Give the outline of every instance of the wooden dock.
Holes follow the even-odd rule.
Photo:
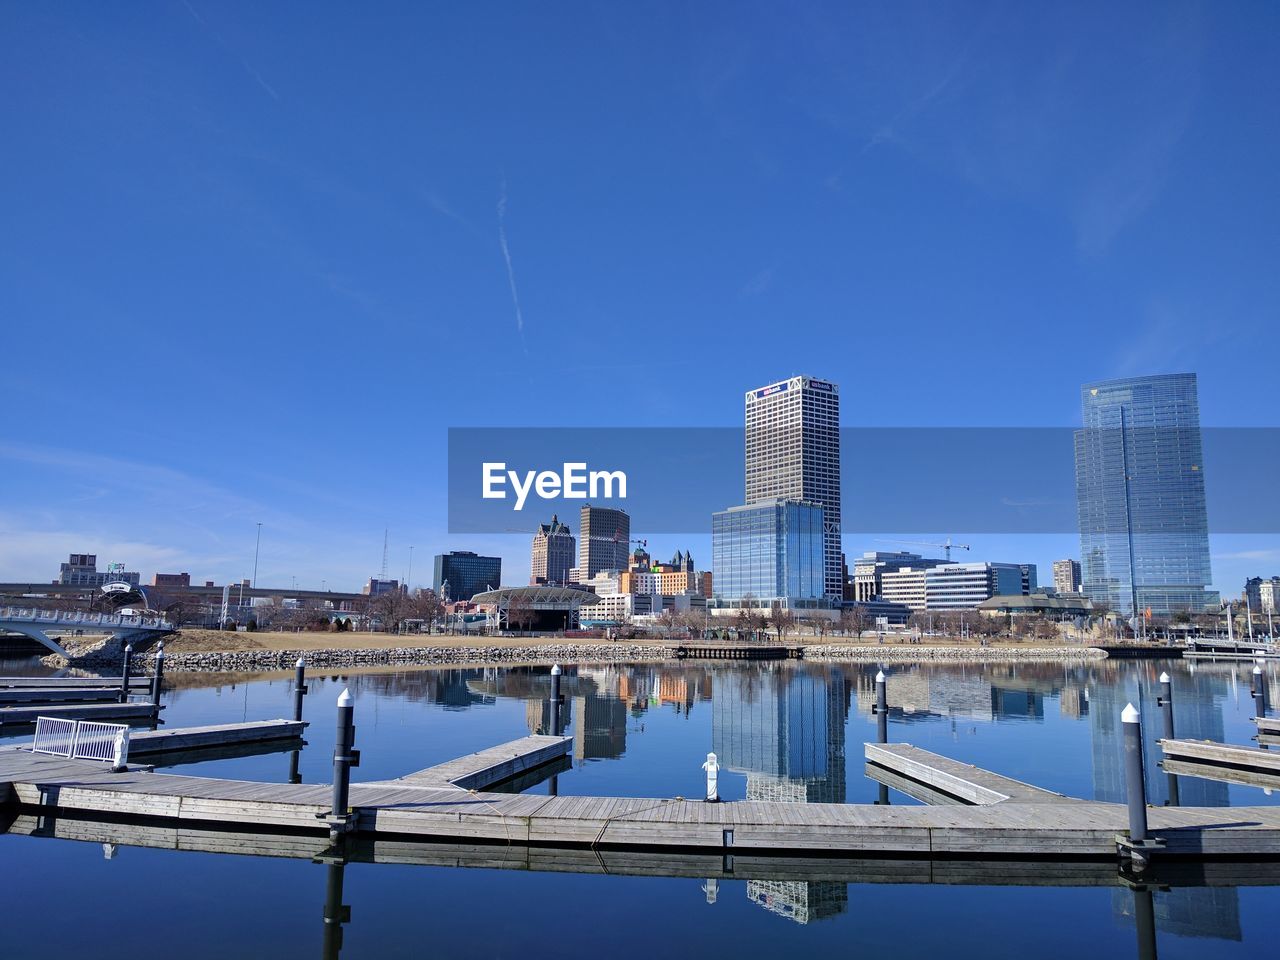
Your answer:
[[[98,686],[93,687],[65,686],[56,688],[32,687],[0,689],[0,705],[25,705],[36,704],[108,702],[116,700],[121,692],[118,684],[116,687]]]
[[[113,703],[104,703],[17,705],[0,707],[0,727],[34,724],[40,716],[79,720],[112,721],[121,721],[150,719],[160,710],[164,709],[163,705],[157,708],[148,701],[133,701],[125,704]]]
[[[1011,886],[1123,887],[1126,882],[1113,860],[978,859],[913,857],[901,858],[757,855],[741,851],[729,856],[716,852],[573,848],[418,841],[413,839],[357,836],[346,838],[339,855],[326,836],[275,831],[248,832],[210,828],[192,823],[118,822],[45,812],[16,814],[7,831],[16,835],[57,838],[71,841],[219,854],[330,861],[337,853],[344,862],[609,875],[852,883]],[[1170,861],[1150,863],[1143,879],[1164,886],[1280,886],[1280,862],[1226,860],[1198,862]]]
[[[57,689],[63,687],[107,687],[118,690],[122,682],[120,676],[109,677],[89,676],[67,676],[38,676],[0,677],[0,690],[10,689],[37,688]],[[150,688],[150,677],[135,673],[130,679],[130,689],[143,690]]]
[[[469,790],[484,790],[514,778],[536,768],[555,761],[569,754],[573,743],[573,737],[543,736],[534,735],[496,746],[389,781],[381,781],[386,786],[417,786],[454,787]]]
[[[289,743],[300,741],[307,723],[281,719],[261,721],[131,732],[129,747],[129,758],[145,757],[149,759],[162,755],[191,753],[197,751],[218,750],[250,744],[287,742],[285,746],[276,745],[273,749],[287,749]]]
[[[1280,752],[1259,748],[1221,744],[1209,741],[1163,740],[1157,741],[1165,756],[1159,765],[1166,773],[1236,783],[1268,789],[1280,788]]]
[[[1006,802],[1055,804],[1060,803],[1077,804],[1085,801],[1059,794],[906,744],[888,744],[866,743],[864,747],[868,776],[927,804],[991,805]]]
[[[416,785],[403,781],[351,784],[350,801],[354,837],[587,848],[646,848],[740,855],[974,857],[1096,858],[1116,862],[1118,838],[1127,834],[1128,818],[1124,805],[1092,802],[1026,802],[1012,797],[997,803],[967,806],[876,806],[747,801],[712,803],[673,798],[567,797],[477,792],[450,786]],[[12,747],[0,751],[0,794],[26,807],[96,816],[140,818],[189,825],[214,825],[227,831],[282,829],[310,834],[328,833],[329,786],[259,783],[139,771],[111,772],[106,765],[37,755]],[[1149,809],[1150,833],[1163,843],[1162,856],[1280,858],[1280,807],[1231,808],[1158,807]]]

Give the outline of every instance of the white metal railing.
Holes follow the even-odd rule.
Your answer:
[[[147,629],[172,629],[172,623],[162,618],[152,618],[106,614],[94,614],[77,611],[57,611],[9,606],[0,607],[0,620],[14,620],[43,623],[103,626],[130,626]]]
[[[78,723],[74,720],[41,716],[37,718],[36,729],[31,752],[50,754],[69,758],[73,756]]]
[[[129,742],[129,730],[128,725],[38,716],[32,748],[32,753],[42,753],[76,759],[111,762],[115,770],[123,769],[127,762]]]

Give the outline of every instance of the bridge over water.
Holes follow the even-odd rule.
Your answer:
[[[83,632],[108,635],[127,642],[156,638],[173,630],[173,625],[167,620],[142,616],[47,610],[35,607],[7,607],[0,607],[0,633],[14,633],[30,637],[61,656],[68,656],[68,652],[54,637],[70,633]]]

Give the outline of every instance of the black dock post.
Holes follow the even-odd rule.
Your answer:
[[[1172,681],[1167,672],[1163,672],[1159,679],[1161,692],[1157,699],[1158,705],[1162,708],[1164,740],[1176,740],[1172,698]],[[1180,806],[1180,802],[1178,778],[1174,773],[1167,774],[1169,794],[1168,804],[1172,806]]]
[[[348,689],[344,689],[337,702],[337,723],[334,753],[334,778],[332,788],[331,819],[330,830],[332,836],[343,829],[339,821],[345,821],[349,812],[350,769],[359,764],[359,751],[353,749],[355,736],[353,699]]]
[[[154,717],[159,715],[164,666],[164,643],[162,639],[158,645],[155,658],[151,689],[151,696]]]
[[[888,744],[887,725],[888,714],[887,697],[887,680],[883,671],[879,671],[875,677],[876,689],[876,703],[875,710],[877,717],[877,732],[878,744]]]
[[[549,707],[551,736],[560,736],[560,715],[561,695],[560,691],[562,671],[560,665],[556,664],[551,668],[550,681],[551,685]]]
[[[1267,710],[1267,681],[1266,676],[1260,664],[1255,664],[1252,671],[1253,689],[1253,696],[1255,700],[1256,717],[1261,718],[1266,718]]]
[[[1130,702],[1122,712],[1125,768],[1129,822],[1130,841],[1141,844],[1148,840],[1148,829],[1143,757],[1142,727],[1140,713]]]
[[[327,960],[337,960],[341,952],[343,937],[343,924],[350,921],[351,917],[350,907],[342,904],[344,880],[345,862],[328,863],[326,885],[326,898],[324,910],[324,932],[322,956]]]
[[[120,692],[118,698],[118,702],[123,704],[128,702],[130,677],[130,663],[132,651],[132,643],[126,643],[123,650],[123,658],[121,684]]]
[[[1157,960],[1156,925],[1152,890],[1149,885],[1132,885],[1134,904],[1134,915],[1137,938],[1139,960]]]
[[[294,707],[294,722],[301,722],[303,717],[303,697],[309,691],[305,681],[305,665],[303,657],[299,657],[295,664]]]

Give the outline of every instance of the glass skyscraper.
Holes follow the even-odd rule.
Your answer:
[[[824,509],[819,505],[797,500],[772,500],[730,508],[712,515],[713,589],[715,599],[737,606],[746,598],[767,609],[775,603],[785,608],[823,606],[825,596]]]
[[[1185,610],[1200,611],[1217,602],[1217,594],[1207,589],[1211,580],[1207,514],[1196,374],[1170,374],[1085,384],[1082,388],[1083,428],[1075,433],[1076,484],[1083,590],[1089,598],[1129,617],[1149,609],[1156,616]]]

